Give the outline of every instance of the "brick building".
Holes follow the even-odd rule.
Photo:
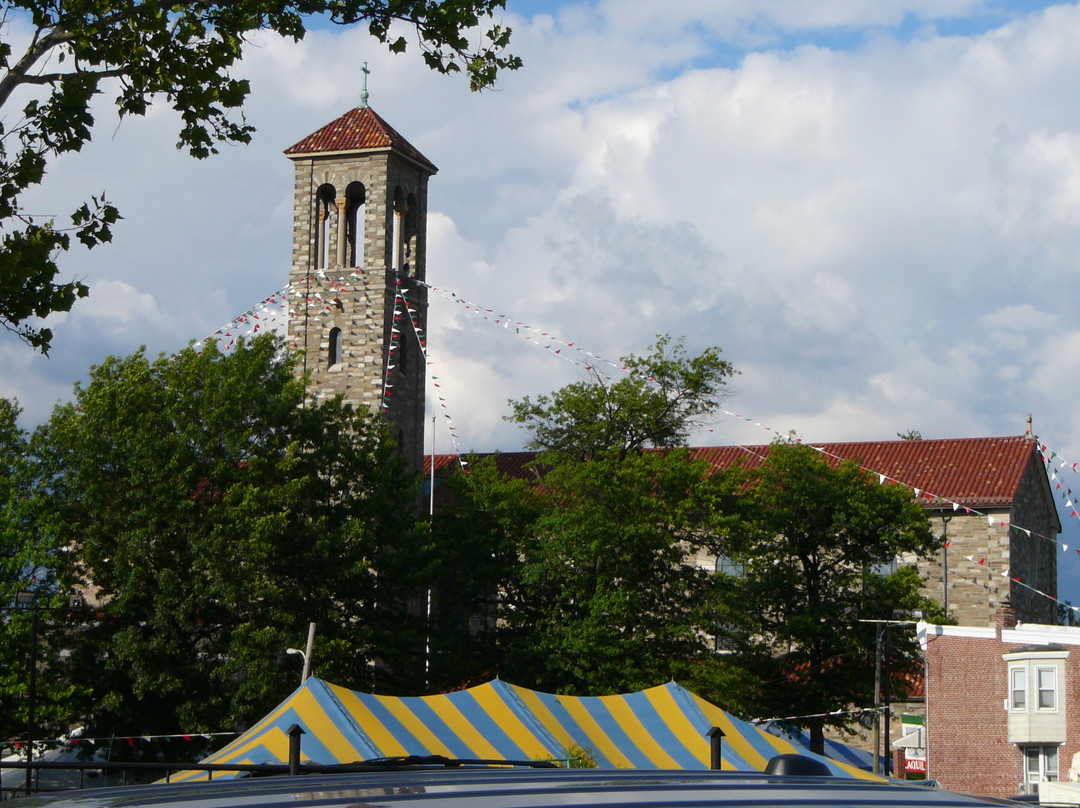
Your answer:
[[[294,226],[290,288],[305,301],[290,317],[288,342],[303,355],[297,371],[308,374],[310,394],[316,399],[340,395],[357,409],[384,410],[404,453],[416,469],[422,458],[426,368],[420,343],[426,330],[427,302],[426,277],[427,182],[438,169],[364,102],[285,150],[295,167]]]
[[[1037,791],[1038,782],[1068,780],[1073,756],[1080,752],[1080,734],[1075,730],[1080,708],[1080,627],[1019,623],[1007,605],[999,609],[994,626],[942,626],[920,623],[917,629],[926,660],[926,725],[928,777],[938,780],[943,787],[1002,797]]]

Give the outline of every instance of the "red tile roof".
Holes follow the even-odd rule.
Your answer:
[[[382,150],[393,150],[419,164],[433,174],[439,169],[369,107],[358,107],[352,109],[285,150],[285,154],[291,157],[316,154]]]
[[[814,444],[835,466],[842,459],[859,461],[864,468],[927,493],[970,507],[1011,505],[1026,469],[1038,445],[1033,439],[1022,436],[1006,437],[876,441]],[[769,451],[769,445],[745,446],[694,447],[690,449],[692,456],[706,460],[715,471],[726,469],[741,460],[749,469],[759,466]],[[497,454],[497,466],[505,473],[521,477],[528,476],[524,466],[536,456],[530,452]],[[435,458],[436,475],[457,461],[456,455],[440,455]],[[425,474],[430,474],[430,458],[425,458]]]

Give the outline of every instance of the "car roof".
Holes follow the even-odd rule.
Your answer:
[[[564,808],[604,805],[649,808],[675,808],[681,806],[787,806],[813,804],[825,806],[967,806],[999,804],[1003,801],[967,796],[923,786],[829,777],[809,777],[711,771],[515,769],[501,768],[417,768],[396,771],[245,778],[219,781],[94,789],[22,798],[11,803],[12,808],[106,808],[161,807],[202,808],[280,806],[362,806],[368,808]]]

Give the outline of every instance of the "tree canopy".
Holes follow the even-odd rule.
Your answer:
[[[16,402],[0,399],[0,607],[0,702],[0,738],[10,737],[26,726],[27,714],[27,676],[31,654],[31,626],[33,612],[16,604],[19,593],[30,593],[40,614],[51,614],[67,600],[58,590],[52,560],[59,549],[47,527],[39,532],[38,527],[53,524],[58,516],[34,494],[34,448],[29,436],[16,425],[20,410]],[[66,681],[43,679],[38,686],[37,718],[45,724],[64,718],[73,692]],[[55,637],[43,633],[38,640],[37,656],[45,660],[55,656],[63,646]]]
[[[338,25],[366,24],[373,37],[394,52],[406,51],[409,40],[393,26],[397,21],[410,25],[427,66],[442,73],[465,71],[475,91],[492,85],[499,70],[518,68],[520,60],[506,51],[511,31],[490,19],[506,0],[202,0],[182,4],[157,0],[68,0],[60,4],[43,0],[12,0],[5,5],[0,54],[0,213],[0,324],[46,354],[53,334],[29,319],[68,309],[89,290],[81,281],[58,282],[57,254],[69,248],[72,236],[88,248],[110,240],[119,212],[101,196],[94,196],[72,213],[70,225],[26,215],[20,199],[26,190],[42,183],[50,160],[80,150],[91,138],[95,121],[90,102],[99,93],[116,89],[115,105],[122,117],[145,115],[152,104],[162,99],[181,115],[177,146],[200,158],[216,152],[218,144],[249,142],[253,129],[243,120],[242,107],[250,90],[249,81],[231,74],[252,31],[267,30],[297,40],[303,37],[311,17],[323,17]]]
[[[690,356],[683,343],[661,335],[648,355],[625,357],[626,377],[614,383],[593,370],[588,378],[545,396],[513,402],[513,419],[526,427],[531,446],[542,450],[530,470],[532,481],[506,476],[493,461],[470,464],[471,473],[452,482],[456,508],[435,518],[432,536],[435,555],[442,557],[469,549],[472,561],[460,568],[454,589],[489,594],[471,601],[483,605],[481,627],[488,627],[487,644],[480,646],[476,631],[442,635],[476,656],[489,671],[536,688],[575,693],[606,693],[649,686],[676,676],[688,682],[711,666],[708,627],[715,613],[714,579],[703,570],[681,563],[687,555],[711,539],[706,527],[711,498],[707,465],[694,461],[679,447],[692,427],[710,415],[734,370],[715,347]],[[467,622],[454,603],[436,597],[435,621],[451,613],[459,626]],[[494,569],[485,558],[504,562]]]
[[[820,749],[825,726],[849,723],[851,706],[870,706],[876,621],[917,608],[940,618],[913,567],[896,567],[897,557],[925,556],[939,547],[923,510],[902,486],[882,485],[855,463],[833,463],[808,446],[778,441],[761,462],[720,472],[673,443],[708,412],[733,370],[710,348],[693,357],[664,337],[622,382],[581,382],[520,407],[534,444],[545,447],[523,476],[503,472],[497,455],[445,480],[455,501],[429,524],[417,523],[415,482],[379,420],[334,401],[303,407],[303,387],[280,343],[264,336],[222,355],[214,345],[150,361],[143,352],[104,361],[31,437],[16,427],[17,406],[0,400],[0,595],[32,588],[50,611],[42,643],[42,725],[79,715],[93,731],[126,734],[230,729],[256,717],[294,688],[300,665],[282,652],[302,642],[309,621],[320,626],[314,664],[318,675],[356,687],[400,694],[439,692],[499,676],[530,687],[562,693],[601,694],[640,689],[676,678],[729,710],[751,717],[796,717]],[[1,623],[0,737],[24,726],[22,659],[28,644],[28,616],[16,611]],[[893,683],[899,686],[916,653],[912,639],[894,631]],[[92,610],[68,615],[60,607],[70,592],[85,592]]]
[[[504,569],[492,593],[500,592],[498,668],[499,675],[530,687],[575,694],[605,694],[649,687],[677,676],[685,682],[693,662],[706,663],[711,649],[704,630],[711,620],[713,578],[705,571],[681,562],[707,537],[698,530],[707,498],[707,472],[704,464],[690,461],[684,449],[667,452],[609,452],[582,462],[558,459],[545,469],[539,486],[500,474],[492,462],[475,465],[465,489],[473,509],[485,515],[470,525],[482,525],[493,546],[512,547],[517,563]],[[446,545],[454,545],[475,531],[438,527],[437,533]]]
[[[315,670],[324,677],[373,687],[414,686],[419,674],[407,669],[417,661],[393,651],[420,633],[406,606],[416,592],[407,560],[416,554],[411,528],[416,500],[414,480],[378,418],[331,401],[316,407],[303,407],[303,388],[278,343],[265,336],[222,355],[213,345],[150,361],[142,353],[106,360],[36,434],[36,497],[56,518],[31,525],[57,552],[51,560],[60,591],[85,591],[93,610],[68,637],[68,661],[49,667],[49,678],[76,677],[85,687],[82,702],[68,707],[97,732],[142,733],[213,731],[246,724],[293,689],[301,674],[298,661],[284,658],[285,648],[302,644],[310,621],[319,625]]]
[[[658,335],[649,355],[641,357],[630,355],[621,359],[628,375],[617,381],[611,381],[596,368],[588,368],[589,378],[566,386],[551,394],[509,402],[514,413],[507,419],[522,425],[529,434],[529,447],[581,459],[612,450],[624,453],[645,448],[668,448],[684,445],[690,431],[715,410],[717,403],[727,393],[726,382],[736,372],[731,364],[721,359],[719,347],[710,347],[693,357],[687,354],[684,338],[673,342],[668,335]]]
[[[913,567],[894,568],[898,556],[926,556],[939,546],[925,512],[903,486],[881,483],[850,460],[833,468],[819,452],[801,444],[777,442],[759,469],[736,468],[717,477],[727,494],[725,511],[716,516],[716,525],[735,574],[726,575],[725,643],[760,684],[748,698],[757,717],[812,716],[800,724],[809,727],[816,750],[821,750],[823,726],[851,723],[850,706],[867,704],[873,689],[874,627],[860,620],[891,619],[895,610],[925,609],[928,615],[938,610],[933,602],[919,594],[921,580]],[[897,661],[911,661],[914,648],[899,642]],[[905,666],[894,666],[897,684]]]

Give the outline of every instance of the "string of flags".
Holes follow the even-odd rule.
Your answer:
[[[503,327],[531,341],[538,335],[550,343],[572,348],[587,358],[583,361],[556,351],[559,357],[592,371],[600,365],[624,371],[628,370],[625,366],[609,361],[598,355],[587,353],[545,331],[530,326],[505,314],[497,314],[495,310],[472,303],[435,287],[429,287],[450,301],[464,305],[467,310],[495,325]],[[966,514],[986,517],[988,528],[996,526],[1021,532],[1028,536],[1050,542],[1056,547],[1059,543],[1055,538],[977,510],[931,492],[925,491],[872,469],[863,469],[877,476],[880,484],[890,483],[903,485],[913,491],[915,497],[935,505],[951,505],[954,511],[964,510]],[[960,555],[967,561],[985,571],[991,577],[996,576],[1067,607],[1080,615],[1080,608],[1063,603],[1056,597],[1022,580],[1021,576],[1011,574],[1010,570],[996,571],[989,566],[986,558]],[[774,435],[793,434],[779,432],[759,421],[722,409],[723,414],[749,422]],[[1080,520],[1070,489],[1066,494],[1066,504],[1071,516]],[[816,451],[839,460],[843,459],[811,444],[806,444]],[[1080,471],[1080,464],[1069,464],[1062,461],[1061,465]],[[1049,463],[1046,446],[1040,444],[1044,461]],[[1068,551],[1068,544],[1060,543],[1064,553]],[[803,443],[796,436],[795,442]],[[748,447],[742,446],[744,450],[750,452]],[[1075,548],[1079,557],[1080,548]],[[1056,459],[1056,452],[1050,455]],[[1052,478],[1056,481],[1056,471]]]
[[[451,292],[429,284],[422,284],[451,303],[462,305],[469,311],[495,326],[511,332],[534,345],[550,352],[562,360],[584,367],[588,371],[604,375],[603,366],[622,372],[628,370],[623,364],[609,361],[598,354],[588,352],[577,346],[576,342],[567,342],[552,333],[512,318],[506,314],[499,314],[495,310],[472,303]]]
[[[877,476],[879,484],[899,484],[911,490],[915,498],[937,506],[950,506],[954,512],[962,510],[967,514],[986,518],[988,528],[999,527],[1020,532],[1029,537],[1045,541],[1067,553],[1070,546],[1052,537],[962,504],[949,498],[919,488],[870,468],[863,467],[863,471]],[[973,555],[960,554],[961,558],[987,571],[991,578],[997,576],[1072,610],[1075,614],[1080,614],[1080,608],[1060,601],[1056,596],[1039,589],[1023,580],[1021,576],[1011,574],[1010,570],[996,571],[989,566],[985,557],[977,558]],[[771,427],[749,418],[727,410],[721,409],[724,414],[753,424],[766,431],[778,434]],[[839,461],[845,459],[818,446],[803,444],[823,455]],[[1073,509],[1071,515],[1077,517],[1077,512],[1072,503],[1070,490],[1067,505]],[[1045,464],[1047,447],[1040,443],[1041,453]],[[793,441],[802,444],[802,439],[795,437]],[[951,542],[946,541],[945,548],[951,547]],[[1056,480],[1056,470],[1051,477]],[[1074,548],[1079,556],[1080,548]]]
[[[251,309],[239,315],[202,340],[193,344],[194,350],[199,351],[205,343],[211,340],[217,341],[220,350],[224,353],[232,350],[240,338],[247,338],[262,332],[273,332],[284,333],[286,323],[289,317],[289,297],[294,294],[292,287],[286,286],[277,290]]]
[[[216,737],[236,737],[243,733],[236,731],[223,731],[219,732],[185,733],[145,735],[94,737],[86,737],[82,736],[53,739],[37,739],[33,741],[35,747],[52,748],[60,748],[120,742],[133,746],[137,742],[149,742],[157,740],[209,741]],[[9,744],[17,750],[22,749],[27,742],[13,739]]]
[[[391,378],[397,366],[398,356],[398,348],[400,340],[400,323],[402,316],[401,306],[402,296],[399,280],[395,292],[390,335],[390,340],[383,378],[383,387],[380,407],[383,413],[389,412],[390,406],[390,399],[393,394],[393,386]]]
[[[361,268],[330,281],[323,269],[305,277],[303,290],[291,284],[278,290],[207,338],[225,341],[223,351],[230,350],[239,338],[253,335],[261,330],[286,331],[288,319],[300,316],[299,308],[288,303],[303,303],[305,316],[316,325],[322,323],[319,315],[341,305],[340,297],[350,292],[369,295],[368,279]],[[577,343],[564,340],[554,334],[494,309],[471,302],[452,292],[412,278],[417,287],[424,287],[494,326],[513,334],[565,361],[607,378],[607,371],[629,372],[627,366],[581,348]],[[392,377],[397,365],[402,320],[407,315],[428,369],[434,367],[415,311],[409,304],[399,280],[395,291],[391,336],[383,382],[382,411],[386,411],[394,391]],[[867,467],[866,472],[876,475],[880,484],[900,484],[912,490],[915,497],[931,505],[951,507],[966,514],[985,517],[989,529],[996,526],[1048,542],[1068,552],[1069,546],[1053,537],[980,511],[930,491],[926,491]],[[1067,469],[1080,474],[1080,462],[1069,462],[1040,442],[1039,447],[1051,484],[1060,496],[1070,517],[1080,520],[1080,508],[1070,488],[1061,481],[1058,471]],[[429,371],[459,462],[467,473],[467,462],[463,459],[457,427],[453,423],[438,377]],[[985,559],[961,555],[964,559],[988,573],[1021,586],[1041,596],[1060,603],[1056,597],[1036,588],[1009,572],[992,570]],[[723,415],[748,422],[774,435],[785,435],[754,419],[721,408]],[[820,447],[806,444],[823,455],[843,460]],[[1080,607],[1063,604],[1079,614]]]
[[[420,321],[417,313],[409,304],[408,300],[399,292],[400,300],[408,315],[420,352],[426,362],[427,376],[435,391],[454,448],[454,452],[460,467],[465,474],[469,474],[468,463],[461,448],[459,434],[451,416],[447,402],[442,390],[439,377],[434,371],[434,363],[430,355],[426,338],[420,326]]]

